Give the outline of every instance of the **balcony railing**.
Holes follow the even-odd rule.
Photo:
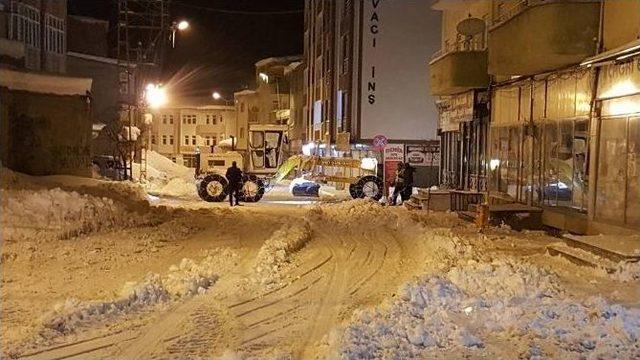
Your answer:
[[[486,49],[486,46],[483,35],[469,39],[461,39],[452,43],[450,42],[444,42],[442,49],[438,51],[432,55],[432,61],[440,58],[452,53],[458,52],[481,51]]]

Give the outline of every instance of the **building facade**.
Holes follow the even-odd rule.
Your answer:
[[[256,88],[233,93],[237,116],[234,128],[228,134],[235,136],[237,149],[246,150],[248,145],[248,130],[250,125],[262,124],[287,125],[291,124],[291,114],[293,94],[290,82],[293,78],[287,75],[287,71],[293,66],[298,66],[301,60],[300,56],[269,57],[255,63]]]
[[[229,125],[233,124],[236,116],[235,107],[220,105],[173,105],[152,111],[153,120],[150,129],[150,148],[177,163],[189,167],[195,167],[195,154],[200,151],[209,151],[221,141],[227,139],[229,135]]]
[[[19,63],[29,70],[57,73],[64,73],[66,69],[66,28],[67,6],[66,1],[50,0],[0,0],[0,46],[0,55],[17,58]]]
[[[624,233],[637,231],[640,227],[638,210],[640,181],[637,174],[640,139],[638,132],[638,94],[640,90],[638,57],[640,50],[640,1],[534,1],[522,2],[477,0],[466,2],[439,1],[434,7],[444,12],[442,51],[431,62],[432,93],[440,96],[440,131],[443,144],[443,185],[452,188],[487,192],[492,202],[516,202],[543,208],[543,221],[546,225],[577,233],[617,232]],[[477,115],[483,108],[477,100],[479,93],[488,93],[482,101],[489,103],[486,119]],[[476,34],[464,34],[472,21],[482,25]],[[474,135],[474,122],[486,127],[479,132],[483,137]],[[484,176],[487,183],[474,182],[474,177]],[[481,48],[474,45],[481,37],[486,42]],[[471,159],[473,166],[465,165]]]
[[[428,74],[424,64],[425,57],[436,50],[437,40],[429,30],[429,25],[438,18],[424,16],[428,8],[428,3],[419,1],[401,2],[362,0],[305,0],[304,46],[305,82],[303,94],[306,103],[304,111],[307,125],[307,141],[315,143],[327,154],[351,152],[369,146],[375,136],[382,135],[397,143],[423,143],[436,137],[437,112],[428,90]]]

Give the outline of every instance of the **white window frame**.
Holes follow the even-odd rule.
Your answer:
[[[26,45],[39,49],[41,46],[41,34],[40,11],[38,8],[22,3],[12,1],[11,4],[12,9],[9,33],[10,39],[20,41]]]
[[[48,52],[60,54],[64,54],[66,49],[65,38],[65,23],[64,19],[59,18],[50,14],[45,14],[45,50]]]

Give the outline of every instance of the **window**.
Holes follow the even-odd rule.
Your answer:
[[[46,51],[61,54],[65,53],[65,24],[64,20],[51,15],[47,14],[45,18],[45,47]]]
[[[197,145],[196,137],[194,134],[192,137],[192,145],[195,145],[193,146]]]
[[[213,125],[217,124],[217,117],[216,115],[212,115],[212,123]]]
[[[162,122],[163,124],[167,124],[167,115],[162,115]]]
[[[188,116],[184,115],[182,117],[182,124],[186,124],[187,122],[187,117]]]
[[[10,38],[20,41],[29,46],[39,48],[40,46],[40,12],[37,8],[21,3],[12,2],[16,7],[13,12],[10,30]]]
[[[207,114],[206,117],[206,124],[210,124],[210,115]]]
[[[172,145],[174,144],[174,139],[173,135],[169,135],[169,144]]]
[[[167,137],[166,135],[162,135],[162,143],[163,145],[167,145]]]
[[[152,134],[151,137],[151,144],[154,144],[155,146],[156,142],[156,136]]]
[[[210,146],[211,144],[211,138],[210,136],[206,136],[205,139],[205,145]]]
[[[184,145],[189,145],[189,137],[190,136],[186,135],[184,137]]]
[[[169,115],[169,122],[170,124],[174,124],[174,119],[173,115]]]

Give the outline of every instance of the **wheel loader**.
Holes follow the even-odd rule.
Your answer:
[[[287,125],[251,125],[249,129],[248,150],[236,150],[233,137],[230,144],[222,144],[214,149],[198,153],[196,160],[196,185],[199,196],[206,202],[223,202],[229,194],[228,182],[224,174],[234,161],[244,174],[241,195],[241,200],[245,202],[258,202],[271,187],[284,179],[293,172],[304,174],[306,179],[321,183],[331,182],[348,184],[351,198],[370,198],[378,201],[383,195],[383,181],[376,173],[376,166],[370,166],[366,169],[362,167],[363,162],[359,159],[297,155],[289,157],[286,161],[283,159]],[[354,173],[354,169],[358,176],[346,176],[337,174]]]

